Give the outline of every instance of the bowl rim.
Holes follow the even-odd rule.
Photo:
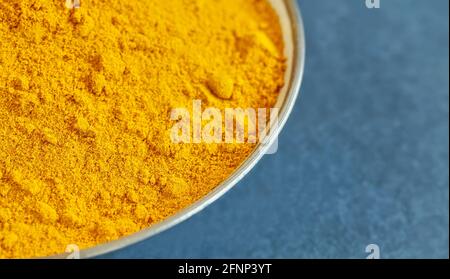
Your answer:
[[[293,51],[291,75],[286,88],[286,94],[282,103],[279,107],[278,123],[273,132],[269,134],[265,144],[259,143],[252,152],[231,175],[208,194],[189,206],[166,218],[158,223],[154,224],[149,227],[130,235],[85,249],[79,251],[80,258],[90,258],[100,256],[118,250],[145,240],[171,228],[188,219],[202,210],[220,198],[240,181],[258,162],[263,157],[279,135],[292,111],[299,93],[303,77],[305,61],[305,38],[303,21],[298,1],[292,0],[282,0],[288,13],[292,33]],[[70,253],[64,253],[45,257],[48,258],[66,258]]]

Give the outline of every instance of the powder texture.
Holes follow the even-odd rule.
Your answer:
[[[249,144],[176,144],[171,142],[170,130],[174,123],[170,119],[171,108],[190,107],[194,99],[201,99],[204,105],[218,108],[235,107],[269,108],[274,105],[283,82],[285,68],[282,37],[277,16],[266,0],[89,0],[81,1],[81,9],[69,10],[61,0],[0,0],[0,258],[15,258],[45,256],[64,252],[68,245],[75,244],[82,248],[113,240],[140,230],[160,221],[201,198],[229,176],[255,147]]]

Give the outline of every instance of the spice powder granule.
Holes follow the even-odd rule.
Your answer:
[[[284,81],[285,63],[281,30],[277,15],[266,0],[161,0],[81,1],[80,9],[68,9],[64,0],[0,0],[0,258],[19,258],[45,256],[64,252],[67,245],[74,244],[86,248],[136,232],[166,218],[204,196],[230,175],[255,147],[251,144],[175,144],[170,141],[170,128],[174,125],[169,116],[171,108],[189,107],[194,99],[202,100],[204,105],[221,109],[231,107],[269,108],[273,106]]]

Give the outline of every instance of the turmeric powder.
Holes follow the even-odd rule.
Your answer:
[[[232,173],[255,147],[251,144],[177,144],[170,141],[170,109],[178,107],[188,107],[194,99],[202,100],[205,105],[221,108],[232,107],[273,107],[283,83],[285,68],[282,33],[277,16],[267,0],[114,0],[84,0],[78,9],[68,9],[64,0],[0,0],[0,258],[17,258],[46,256],[64,252],[67,245],[74,244],[86,248],[131,234],[162,220],[203,197]]]

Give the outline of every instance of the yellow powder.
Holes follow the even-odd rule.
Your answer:
[[[251,151],[254,146],[249,144],[174,144],[169,137],[173,123],[170,119],[170,109],[191,106],[193,99],[201,99],[204,105],[223,109],[229,107],[272,108],[282,87],[285,68],[282,37],[277,16],[266,0],[115,0],[81,0],[81,8],[73,10],[66,8],[64,0],[0,0],[0,258],[45,256],[63,252],[70,243],[85,248],[133,233],[160,221],[204,196],[232,173]]]

